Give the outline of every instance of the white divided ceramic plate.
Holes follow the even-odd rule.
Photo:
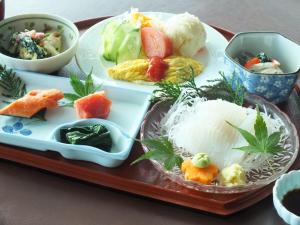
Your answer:
[[[79,41],[79,46],[76,55],[76,60],[78,65],[83,72],[87,74],[92,70],[94,77],[100,80],[104,80],[118,85],[119,86],[128,87],[132,89],[142,89],[150,92],[154,90],[155,87],[153,85],[129,83],[131,82],[114,80],[107,75],[106,69],[114,65],[113,63],[107,61],[102,57],[101,42],[101,33],[105,26],[108,22],[117,18],[123,17],[125,15],[120,15],[118,16],[107,19],[96,24],[87,30],[81,37]],[[206,79],[213,79],[217,77],[219,71],[222,67],[223,63],[223,56],[226,45],[227,46],[228,42],[223,35],[207,24],[203,23],[207,33],[206,50],[194,57],[196,59],[205,64],[205,68],[201,75],[195,78],[197,84],[205,84]],[[163,21],[165,21],[174,15],[170,13],[152,12],[145,12],[144,15],[155,17]]]
[[[6,116],[0,116],[0,142],[4,143],[43,151],[52,150],[60,152],[64,157],[72,159],[86,160],[110,167],[114,167],[119,165],[128,157],[134,141],[133,140],[127,141],[122,146],[118,146],[111,154],[92,147],[90,150],[82,149],[82,151],[71,147],[75,145],[67,145],[63,146],[56,143],[51,139],[51,135],[55,128],[66,123],[71,123],[78,120],[74,108],[68,107],[60,107],[57,109],[47,110],[46,117],[46,121],[32,119],[28,119]],[[117,87],[103,83],[103,89],[106,90],[107,95],[112,101],[111,111],[107,120],[113,123],[125,133],[129,136],[134,138],[139,130],[142,121],[150,103],[150,97],[149,93],[142,91],[131,90],[124,87]],[[48,89],[55,88],[65,92],[73,92],[68,78],[21,71],[15,72],[25,83],[28,91],[35,89]],[[2,97],[0,95],[0,107],[2,108],[5,104]]]

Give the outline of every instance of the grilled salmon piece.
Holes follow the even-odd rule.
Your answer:
[[[64,96],[63,92],[59,90],[55,89],[51,89],[47,90],[33,90],[27,93],[26,95],[12,103],[1,109],[0,110],[0,115],[7,115],[28,118],[30,118],[41,110],[44,109],[52,109],[57,107],[58,105],[58,100],[62,99]]]

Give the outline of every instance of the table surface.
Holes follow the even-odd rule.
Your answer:
[[[76,180],[6,161],[0,159],[0,225],[96,225],[103,224],[107,225],[130,224],[153,224],[160,225],[164,224],[181,225],[203,224],[210,225],[241,224],[250,225],[254,224],[275,225],[284,223],[277,214],[274,208],[270,197],[247,209],[228,217],[222,217],[160,202],[146,198],[93,185]],[[81,2],[68,0],[45,0],[41,1],[31,0],[6,0],[6,17],[20,14],[33,12],[58,14],[75,22],[86,19],[110,15],[116,15],[125,11],[132,7],[136,7],[143,11],[161,11],[178,13],[187,11],[198,16],[203,22],[225,28],[233,32],[237,32],[253,30],[270,30],[280,32],[299,43],[300,39],[300,0],[294,0],[254,0],[250,1],[228,0],[177,0],[173,1],[161,0],[141,0],[137,1],[129,0],[112,0],[108,1],[100,0],[86,0]],[[70,65],[66,68],[73,68],[75,65]]]

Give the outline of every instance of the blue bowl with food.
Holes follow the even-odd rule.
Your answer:
[[[296,43],[292,41],[280,34],[275,32],[243,32],[235,35],[229,43],[225,50],[224,62],[231,73],[235,73],[242,83],[248,92],[258,95],[274,103],[279,103],[287,100],[293,89],[300,70],[300,46]]]

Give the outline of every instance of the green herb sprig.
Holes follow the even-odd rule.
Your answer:
[[[238,105],[243,105],[244,101],[245,91],[245,89],[242,83],[238,78],[235,73],[234,71],[231,76],[227,78],[224,73],[220,71],[219,74],[222,77],[217,79],[212,80],[208,80],[209,83],[214,83],[211,85],[207,85],[201,86],[201,89],[203,89],[203,93],[205,97],[212,99],[221,98],[230,102],[234,103]]]
[[[192,90],[193,91],[188,94],[195,96],[195,94],[201,97],[202,97],[202,92],[201,88],[197,87],[195,81],[195,76],[194,71],[192,67],[190,67],[191,74],[187,77],[181,77],[182,82],[181,84],[175,83],[168,81],[163,81],[155,83],[155,85],[159,88],[155,90],[154,89],[151,101],[153,103],[160,101],[168,101],[175,102],[178,98],[183,90],[186,89]],[[188,95],[184,97],[189,97]]]
[[[213,99],[220,98],[234,103],[239,105],[243,105],[245,89],[240,81],[234,72],[230,78],[226,78],[223,72],[219,72],[221,77],[217,79],[207,81],[212,85],[205,85],[198,87],[195,82],[195,75],[193,70],[191,67],[191,76],[186,78],[182,78],[183,83],[181,84],[163,81],[155,84],[159,88],[154,91],[150,102],[167,101],[175,102],[178,98],[183,90],[186,89],[190,90],[183,98],[205,97],[209,99]]]
[[[87,76],[85,81],[81,81],[78,77],[77,75],[73,74],[70,75],[70,83],[75,93],[64,93],[64,98],[70,101],[71,102],[65,105],[68,106],[73,106],[75,100],[96,92],[100,90],[102,85],[95,86],[92,77],[92,70]]]
[[[22,97],[26,94],[27,90],[26,89],[26,85],[22,79],[15,74],[12,69],[6,69],[6,66],[4,66],[0,65],[0,87],[4,88],[3,89],[2,96],[10,98],[17,99]]]
[[[236,149],[250,153],[266,153],[275,154],[279,152],[284,150],[282,146],[279,145],[282,133],[281,131],[275,132],[269,135],[268,136],[268,132],[266,124],[264,120],[259,111],[258,107],[256,107],[257,113],[256,120],[254,126],[255,135],[251,134],[251,133],[232,124],[227,121],[228,124],[236,129],[245,139],[248,143],[250,145],[241,147],[235,148]]]
[[[146,139],[141,141],[141,143],[145,145],[149,150],[149,151],[140,156],[140,157],[131,163],[132,164],[136,164],[136,163],[146,159],[153,159],[164,163],[164,167],[167,171],[172,170],[176,165],[180,168],[183,161],[182,157],[175,153],[174,149],[172,144],[167,138],[163,137],[162,138],[152,139]]]

